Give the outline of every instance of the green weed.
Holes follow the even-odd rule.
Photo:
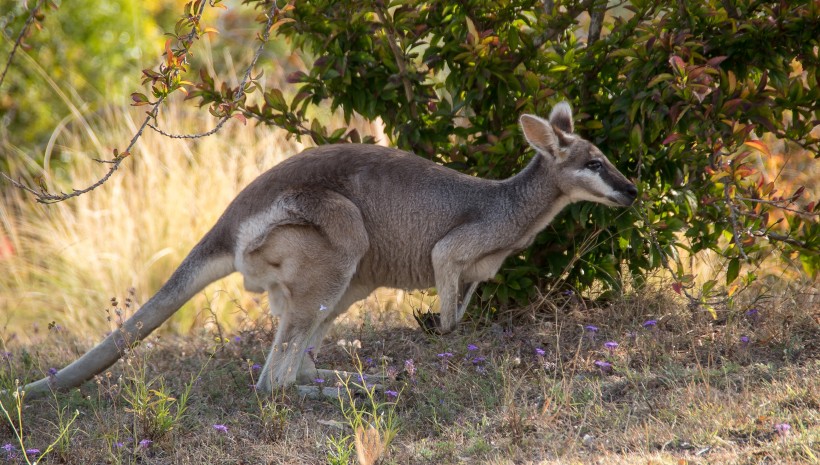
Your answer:
[[[13,405],[8,408],[0,398],[0,408],[20,447],[20,457],[29,465],[36,465],[52,452],[57,451],[58,455],[63,456],[68,452],[72,436],[75,430],[72,426],[79,415],[79,411],[75,410],[70,416],[65,406],[57,408],[58,417],[57,428],[58,433],[56,438],[50,443],[44,451],[27,447],[23,410],[25,391],[21,389],[20,382],[16,381],[12,394]],[[15,454],[8,443],[7,455]],[[14,413],[9,412],[10,408]]]

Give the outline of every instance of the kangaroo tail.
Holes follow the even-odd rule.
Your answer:
[[[101,342],[75,361],[53,375],[24,386],[27,398],[34,398],[54,390],[62,390],[76,387],[100,373],[116,362],[130,345],[143,339],[175,313],[183,304],[209,284],[235,271],[232,254],[223,247],[214,246],[208,235],[193,249],[158,292],[152,297],[133,315]]]

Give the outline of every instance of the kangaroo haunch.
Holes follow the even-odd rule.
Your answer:
[[[352,144],[322,146],[292,157],[264,173],[243,190],[172,275],[168,282],[117,330],[91,350],[52,377],[24,386],[29,395],[77,386],[114,364],[126,346],[146,337],[206,285],[235,271],[242,273],[247,290],[268,293],[271,311],[280,318],[275,338],[257,385],[261,391],[317,378],[317,370],[305,349],[318,346],[335,318],[380,286],[410,289],[438,288],[441,330],[452,331],[461,318],[478,283],[493,278],[507,256],[530,245],[534,239],[566,205],[583,199],[611,206],[629,206],[636,198],[637,190],[594,145],[574,134],[570,105],[563,102],[554,108],[548,121],[528,114],[519,118],[523,134],[536,154],[523,170],[507,180],[488,180],[462,174],[409,153],[379,146]]]

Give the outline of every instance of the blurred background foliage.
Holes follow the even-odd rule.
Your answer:
[[[102,105],[125,103],[123,96],[139,82],[139,75],[135,71],[155,60],[156,48],[161,45],[162,23],[173,22],[179,4],[171,1],[106,1],[80,0],[75,2],[57,2],[58,8],[44,9],[42,21],[35,25],[24,41],[25,47],[18,50],[15,63],[10,68],[0,93],[0,138],[5,149],[24,148],[30,153],[41,153],[55,128],[71,119],[97,111]],[[3,56],[7,56],[34,3],[30,1],[2,0],[0,4],[0,28],[3,34]]]

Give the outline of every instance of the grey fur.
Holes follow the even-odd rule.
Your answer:
[[[28,392],[76,386],[107,368],[120,356],[124,343],[142,339],[207,284],[234,271],[242,272],[248,291],[268,291],[272,312],[280,316],[277,334],[257,387],[268,392],[272,387],[312,379],[317,370],[304,350],[310,346],[318,347],[334,318],[379,286],[413,289],[437,287],[441,308],[442,331],[454,330],[478,282],[493,278],[507,256],[530,245],[536,236],[564,206],[579,199],[624,206],[632,203],[638,191],[592,144],[573,134],[571,108],[561,103],[552,112],[550,122],[528,114],[521,117],[525,137],[537,153],[521,172],[507,180],[488,180],[465,175],[403,151],[371,145],[330,145],[308,150],[285,161],[258,177],[235,198],[215,225],[189,255],[163,288],[114,334],[52,378],[25,386]],[[459,308],[459,289],[468,288]],[[589,169],[592,161],[600,163],[600,170]]]

